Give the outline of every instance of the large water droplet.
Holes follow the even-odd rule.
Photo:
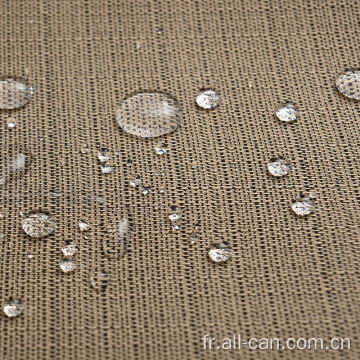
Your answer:
[[[18,153],[8,154],[4,156],[0,156],[0,186],[4,184],[13,178],[24,174],[28,168],[30,164],[30,156],[22,152],[16,152]]]
[[[290,168],[288,164],[282,159],[277,159],[267,164],[268,169],[271,175],[278,177],[284,176],[288,174]]]
[[[209,250],[209,256],[213,261],[218,263],[227,261],[229,258],[233,256],[234,252],[233,250],[227,247],[222,245],[219,245]]]
[[[91,286],[95,289],[99,290],[100,289],[104,290],[108,285],[110,280],[110,276],[107,271],[103,270],[101,270],[95,269],[90,275],[90,280]]]
[[[142,137],[156,137],[173,132],[178,126],[182,118],[181,111],[176,100],[166,94],[154,92],[154,93],[147,92],[143,93],[138,93],[123,100],[116,112],[116,118],[119,125],[123,130],[130,134]]]
[[[127,247],[129,243],[129,240],[132,228],[128,219],[124,217],[116,224],[109,230],[109,236],[104,237],[103,247],[105,254],[110,257],[122,257],[126,252]]]
[[[308,199],[303,199],[305,200],[298,201],[294,201],[291,205],[292,210],[298,215],[301,216],[305,216],[310,214],[314,211],[315,207],[312,201]]]
[[[209,90],[202,91],[196,98],[196,102],[199,107],[206,109],[210,109],[214,108],[218,105],[219,101],[219,97],[213,89],[209,89]]]
[[[9,317],[15,317],[20,315],[23,311],[24,310],[24,306],[22,305],[20,300],[13,300],[4,304],[3,309],[4,313]]]
[[[291,104],[284,104],[286,105],[281,105],[277,108],[275,112],[278,119],[283,122],[292,122],[296,120],[298,118],[299,114],[298,110],[295,105]]]
[[[48,235],[55,231],[57,227],[57,221],[55,217],[49,214],[43,213],[31,213],[26,216],[22,221],[22,227],[25,233],[32,237],[36,238],[40,238]]]
[[[60,267],[61,269],[64,273],[68,273],[74,271],[77,267],[77,263],[72,260],[72,258],[65,258],[67,259],[63,259],[60,263]]]
[[[2,78],[0,81],[0,109],[14,109],[19,108],[27,104],[33,95],[33,87],[25,82],[19,80],[15,80],[10,78]]]
[[[346,72],[341,74],[337,77],[336,82],[337,89],[345,96],[352,99],[359,100],[360,100],[360,71],[348,71]]]

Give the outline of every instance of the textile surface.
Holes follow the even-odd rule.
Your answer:
[[[335,87],[335,78],[345,69],[358,68],[360,55],[359,39],[360,9],[358,1],[290,0],[197,0],[144,1],[86,0],[1,0],[0,5],[0,74],[27,79],[34,87],[34,96],[27,105],[16,110],[1,110],[0,140],[1,156],[20,148],[31,153],[32,160],[28,172],[1,185],[0,220],[0,301],[5,302],[10,298],[20,298],[26,309],[18,318],[0,317],[0,360],[213,359],[359,359],[360,288],[359,283],[359,141],[360,127],[359,104],[342,96]],[[140,91],[161,91],[176,98],[182,110],[182,123],[176,131],[161,138],[141,138],[127,134],[116,124],[115,113],[123,98]],[[292,350],[204,350],[203,336],[207,334],[218,340],[240,334],[242,338],[350,338],[351,350],[336,351]],[[59,224],[53,235],[32,240],[21,228],[21,213],[39,209],[53,213]],[[126,255],[116,259],[105,256],[103,243],[113,235],[109,229],[123,217],[131,219],[133,227]],[[75,257],[79,267],[71,274],[63,274],[60,269],[62,243],[72,239],[80,248]],[[305,218],[294,215],[289,202],[302,194],[315,196],[316,211]],[[236,254],[224,264],[213,264],[206,253],[213,243],[226,241]],[[221,104],[211,111],[200,109],[194,101],[198,91],[213,87],[221,97]],[[275,119],[274,110],[282,101],[296,104],[301,114],[296,122],[285,124]],[[267,163],[275,156],[281,156],[293,166],[287,177],[275,178],[267,173]],[[105,268],[111,278],[106,290],[92,289],[89,277],[94,268]],[[101,173],[96,151],[107,147],[114,170],[108,174]],[[173,231],[167,208],[176,203],[182,211],[178,231]],[[129,187],[129,179],[137,174],[153,191],[144,196],[140,188]],[[167,142],[169,152],[159,157],[153,149],[160,139]],[[86,217],[92,228],[82,234],[77,222]],[[6,124],[11,117],[17,125],[11,130]],[[81,153],[82,146],[89,145],[90,153]],[[198,227],[198,236],[190,236]]]

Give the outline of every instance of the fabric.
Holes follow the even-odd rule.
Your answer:
[[[5,360],[206,359],[359,359],[359,255],[359,104],[342,96],[335,87],[336,76],[344,70],[358,67],[360,54],[358,43],[360,11],[358,1],[254,0],[163,0],[157,1],[69,0],[4,0],[0,2],[1,31],[0,66],[2,75],[25,78],[34,88],[34,96],[28,104],[16,110],[1,110],[0,143],[2,158],[15,149],[25,149],[33,156],[28,172],[1,185],[0,300],[21,299],[26,309],[18,318],[0,317],[0,359]],[[124,133],[115,120],[116,109],[124,98],[139,91],[161,91],[177,99],[182,109],[182,122],[177,130],[161,138],[141,138]],[[204,350],[203,336],[219,339],[239,334],[244,338],[350,338],[352,350]],[[32,239],[21,230],[21,213],[39,209],[56,215],[58,229],[46,238]],[[126,254],[122,257],[107,257],[103,245],[112,239],[114,226],[125,216],[134,224]],[[71,240],[80,247],[74,258],[79,267],[67,275],[59,269],[64,241]],[[213,264],[207,254],[212,244],[226,241],[237,255],[224,264]],[[200,89],[214,88],[221,97],[221,104],[211,111],[200,109],[194,101]],[[292,198],[315,195],[316,211],[307,217],[296,216],[290,207]],[[292,102],[301,113],[297,122],[285,124],[275,119],[274,110],[281,102]],[[287,177],[275,178],[268,174],[266,165],[273,156],[281,156],[293,166]],[[94,290],[89,280],[93,269],[105,269],[111,277],[107,289]],[[107,147],[114,171],[102,174],[96,151]],[[173,231],[167,208],[175,204],[182,210],[178,231]],[[128,180],[137,174],[152,191],[143,196],[141,187],[131,187]],[[153,148],[160,141],[167,141],[168,153],[158,157]],[[89,232],[81,232],[77,222],[85,217],[91,226]],[[12,130],[5,126],[10,117],[17,124]],[[80,153],[86,144],[91,152]]]

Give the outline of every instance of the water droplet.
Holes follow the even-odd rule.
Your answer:
[[[81,151],[82,154],[85,154],[90,153],[90,149],[88,145],[87,146],[86,144],[82,146],[80,151]]]
[[[216,107],[219,103],[219,97],[213,89],[209,89],[209,90],[202,91],[196,98],[196,102],[199,107],[206,109],[211,109]]]
[[[218,263],[227,261],[229,258],[233,256],[234,252],[233,250],[223,245],[219,245],[209,250],[209,256],[213,261]]]
[[[126,163],[126,164],[128,167],[132,166],[133,162],[131,159],[128,159]]]
[[[348,71],[346,72],[341,74],[337,77],[336,82],[337,89],[345,96],[351,99],[360,100],[360,71]]]
[[[90,224],[85,220],[79,220],[79,227],[81,231],[88,231],[90,228]]]
[[[177,231],[177,229],[178,231],[180,227],[178,226],[180,225],[175,224],[172,225],[173,230]]]
[[[141,47],[141,41],[136,41],[136,49],[140,49]]]
[[[110,280],[110,275],[104,270],[94,270],[90,275],[90,280],[91,286],[95,289],[100,289],[104,290],[108,285]]]
[[[22,305],[20,300],[13,300],[4,304],[3,309],[4,313],[9,317],[15,317],[20,315],[23,311],[24,310],[24,306]]]
[[[142,190],[142,194],[145,195],[149,194],[151,192],[151,188],[149,187],[143,187]]]
[[[102,173],[103,173],[107,174],[112,172],[113,171],[113,167],[109,165],[111,164],[107,163],[105,164],[101,164],[101,169]]]
[[[28,24],[32,24],[35,23],[35,18],[30,18],[28,22],[30,23]]]
[[[139,186],[141,183],[142,182],[139,176],[137,174],[136,176],[129,180],[129,182],[130,186],[135,187]]]
[[[0,186],[4,184],[8,181],[17,176],[23,175],[29,167],[30,163],[30,156],[22,152],[20,152],[13,154],[9,154],[6,156],[0,156]]]
[[[65,257],[71,257],[75,255],[75,252],[76,254],[78,250],[78,246],[70,241],[69,240],[63,248],[62,247],[62,252]]]
[[[9,78],[2,78],[0,81],[0,109],[14,109],[19,108],[27,104],[33,95],[33,87],[30,85],[22,81]]]
[[[102,151],[98,151],[97,154],[98,160],[102,163],[106,162],[110,160],[109,154],[107,149],[102,149]]]
[[[276,110],[276,112],[275,112],[278,119],[283,122],[292,122],[296,120],[298,118],[299,114],[298,109],[292,104],[286,104],[284,105],[280,105]]]
[[[284,176],[288,174],[290,168],[288,164],[282,159],[277,159],[267,164],[268,169],[271,175],[278,177]]]
[[[110,257],[122,257],[126,252],[132,228],[128,219],[124,217],[109,230],[109,237],[105,237],[103,247],[105,254]]]
[[[9,121],[8,119],[7,126],[9,129],[13,129],[16,125],[15,121],[12,119],[10,119]]]
[[[301,216],[305,216],[310,214],[314,211],[315,207],[312,201],[311,201],[307,199],[303,199],[305,200],[298,201],[294,201],[291,205],[292,210],[298,215]]]
[[[181,120],[182,116],[180,109],[176,100],[169,96],[162,93],[153,92],[155,93],[144,92],[146,93],[138,93],[123,100],[116,112],[117,121],[120,127],[125,131],[130,134],[142,137],[156,137],[173,132],[178,126]]]
[[[61,270],[65,273],[68,273],[74,271],[77,267],[77,263],[72,260],[72,258],[65,258],[60,262],[60,266]]]
[[[181,211],[178,206],[174,205],[170,207],[169,212],[169,219],[172,221],[176,221],[180,219],[181,215]]]
[[[22,221],[22,227],[25,233],[32,237],[37,238],[45,237],[55,231],[57,227],[57,221],[55,217],[50,214],[43,213],[39,212],[35,212],[27,215]]]
[[[155,151],[157,155],[164,155],[168,150],[166,144],[162,142],[158,143],[155,147]]]
[[[27,253],[27,257],[30,259],[36,256],[33,254]]]

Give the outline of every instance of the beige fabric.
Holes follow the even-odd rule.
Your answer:
[[[253,0],[235,1],[215,0],[123,1],[108,0],[80,1],[37,1],[3,0],[0,4],[1,74],[26,78],[34,87],[34,97],[23,109],[0,111],[1,156],[6,156],[9,148],[26,148],[33,156],[29,172],[1,187],[1,227],[0,300],[5,302],[10,297],[21,298],[27,308],[19,318],[0,317],[0,360],[68,359],[72,360],[139,359],[163,360],[206,359],[359,359],[359,353],[359,143],[359,104],[343,97],[333,86],[338,72],[359,66],[359,32],[360,10],[357,1]],[[159,158],[153,150],[159,139],[142,139],[124,133],[115,122],[116,106],[131,93],[158,89],[176,98],[182,107],[183,121],[177,131],[165,136],[170,151]],[[219,339],[241,333],[243,338],[349,337],[352,342],[350,351],[203,351],[203,336],[207,334]],[[20,213],[40,208],[54,213],[60,225],[56,232],[44,239],[30,239],[20,228]],[[102,242],[112,237],[108,230],[123,216],[130,216],[134,225],[127,254],[119,260],[105,257]],[[74,240],[81,248],[76,257],[80,267],[72,274],[60,273],[61,247],[64,240]],[[317,195],[317,211],[305,219],[296,217],[288,204],[301,193]],[[227,241],[238,255],[221,266],[211,263],[206,252],[214,241]],[[219,107],[210,111],[199,110],[194,101],[200,88],[215,88],[223,99]],[[302,113],[297,123],[283,124],[274,118],[274,108],[283,101],[295,102]],[[266,166],[269,159],[281,155],[293,166],[289,176],[279,179],[268,176]],[[89,273],[100,266],[112,275],[107,290],[98,292],[90,287]],[[115,171],[103,175],[96,157],[97,145],[108,148]],[[166,209],[177,202],[183,212],[179,231],[172,230]],[[145,196],[127,183],[130,177],[137,174],[153,191]],[[78,220],[87,217],[91,225],[87,240],[78,228]],[[198,222],[200,231],[194,245],[189,238]],[[17,127],[8,130],[6,120],[15,117]],[[85,143],[90,146],[90,154],[79,153]],[[127,167],[127,159],[132,159],[134,165]]]

